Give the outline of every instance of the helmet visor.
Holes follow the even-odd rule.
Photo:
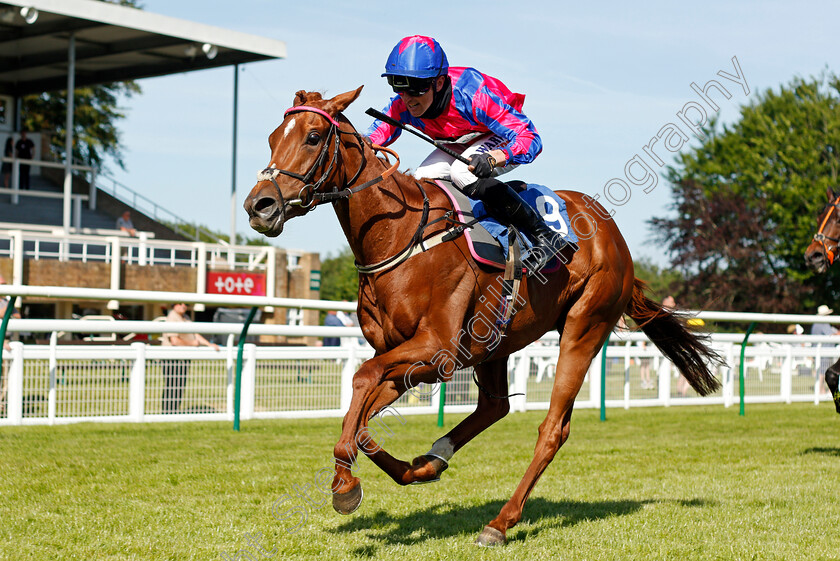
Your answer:
[[[387,75],[387,79],[388,83],[392,88],[394,92],[400,94],[404,93],[410,96],[416,97],[424,95],[432,86],[435,78],[417,78],[406,76]]]

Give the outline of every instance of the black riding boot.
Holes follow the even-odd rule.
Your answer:
[[[469,197],[471,192],[484,203],[490,214],[503,222],[514,226],[518,229],[528,233],[530,238],[535,241],[534,248],[524,257],[525,264],[530,271],[540,271],[556,255],[565,247],[566,243],[562,236],[548,226],[538,212],[524,201],[518,192],[509,185],[491,177],[479,180],[465,188]]]

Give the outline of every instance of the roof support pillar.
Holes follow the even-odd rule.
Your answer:
[[[72,170],[73,160],[74,103],[75,77],[75,34],[71,31],[68,44],[68,65],[67,88],[66,117],[66,133],[65,166],[64,191],[63,204],[63,226],[65,235],[69,234],[71,221]]]

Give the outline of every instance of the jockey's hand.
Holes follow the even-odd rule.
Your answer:
[[[496,165],[496,161],[490,153],[485,153],[481,154],[475,154],[470,157],[468,169],[478,178],[487,178],[491,176]]]

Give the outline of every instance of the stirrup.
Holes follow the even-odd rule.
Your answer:
[[[533,234],[539,243],[534,245],[524,253],[522,260],[526,266],[530,274],[540,271],[548,265],[552,259],[557,258],[562,250],[566,247],[567,243],[562,235],[552,232],[550,238],[537,234]]]

